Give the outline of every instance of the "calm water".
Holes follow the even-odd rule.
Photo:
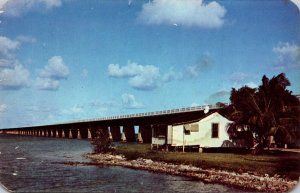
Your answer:
[[[56,162],[75,161],[90,161],[80,156],[84,153],[91,151],[91,147],[88,141],[82,140],[77,140],[19,136],[0,135],[0,180],[2,184],[10,190],[18,192],[240,192],[240,190],[220,185],[210,184],[205,184],[199,181],[193,181],[187,178],[149,172],[116,167],[80,166],[73,166],[61,164]]]

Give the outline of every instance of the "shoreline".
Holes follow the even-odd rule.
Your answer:
[[[179,176],[191,178],[196,180],[200,180],[206,183],[214,183],[221,184],[234,187],[241,189],[250,191],[269,192],[288,192],[294,189],[297,185],[299,181],[294,181],[287,179],[281,178],[278,174],[272,177],[267,174],[263,176],[256,175],[247,173],[239,173],[222,170],[208,169],[204,169],[190,165],[178,164],[174,164],[162,162],[153,161],[150,159],[139,158],[134,160],[128,160],[122,155],[102,154],[98,154],[88,153],[83,156],[90,159],[95,163],[88,165],[98,165],[115,166],[119,166],[134,169],[150,171],[151,172],[162,173]]]

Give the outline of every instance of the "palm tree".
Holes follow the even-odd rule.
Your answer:
[[[290,144],[297,139],[299,126],[299,99],[293,95],[291,91],[287,90],[287,87],[291,85],[283,72],[270,80],[264,75],[262,79],[262,84],[256,89],[245,86],[237,90],[233,88],[232,90],[230,99],[233,106],[234,110],[230,117],[234,122],[229,127],[228,132],[231,138],[237,138],[244,137],[249,142],[254,139],[264,148],[267,144],[267,138],[271,135],[276,136],[275,140],[284,143]]]

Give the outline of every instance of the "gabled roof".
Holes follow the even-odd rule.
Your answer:
[[[212,114],[217,114],[229,120],[230,121],[226,116],[224,116],[218,112],[211,112],[204,115],[205,116],[200,117],[197,119],[192,120],[184,122],[176,123],[173,124],[173,126],[188,124],[195,123],[200,121],[207,117],[214,115]]]

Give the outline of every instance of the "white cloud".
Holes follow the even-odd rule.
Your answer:
[[[64,62],[62,57],[60,56],[53,56],[48,60],[48,64],[43,68],[45,69],[40,70],[39,75],[36,79],[35,85],[37,89],[44,90],[56,90],[59,88],[61,79],[66,79],[70,73],[69,69]]]
[[[48,10],[56,7],[60,7],[61,6],[63,1],[61,0],[1,0],[0,5],[0,9],[3,13],[5,15],[13,17],[17,17],[22,15],[30,11],[39,11]]]
[[[148,24],[165,24],[172,25],[174,24],[184,26],[195,26],[205,28],[216,28],[221,27],[224,23],[224,17],[226,13],[226,9],[218,3],[214,1],[208,3],[204,3],[203,0],[155,0],[144,4],[142,10],[139,15],[139,18],[144,22]]]
[[[108,72],[109,76],[113,77],[122,78],[129,78],[128,82],[130,86],[136,89],[141,90],[151,90],[157,87],[158,87],[159,83],[160,74],[159,69],[158,67],[151,65],[139,65],[136,63],[127,62],[129,63],[125,66],[121,66],[120,68],[119,64],[109,64],[108,67]]]
[[[12,58],[12,54],[15,50],[19,48],[20,44],[20,42],[15,40],[12,40],[4,36],[0,36],[0,57]]]
[[[56,79],[66,79],[70,73],[68,68],[65,64],[62,57],[60,56],[54,56],[48,60],[48,64],[40,71],[39,75],[40,77]]]
[[[31,43],[35,43],[36,41],[35,37],[34,39],[33,37],[20,35],[21,36],[19,36],[15,39],[20,42]]]
[[[0,68],[0,88],[3,89],[20,89],[20,88],[28,86],[30,81],[30,72],[26,69],[20,64],[19,64],[17,65],[16,65],[12,68]]]
[[[149,71],[147,72],[142,73],[129,79],[128,84],[129,82],[129,85],[136,89],[141,90],[152,90],[158,87],[159,85],[159,73],[158,69],[149,69]]]
[[[287,43],[280,43],[275,47],[272,50],[273,52],[277,54],[277,63],[278,65],[287,67],[300,66],[300,47],[297,45],[293,43],[285,42]]]
[[[170,72],[165,73],[163,77],[162,76],[162,81],[165,82],[169,82],[175,80],[179,80],[183,78],[183,74],[180,72],[175,72],[172,68],[168,71]]]
[[[21,39],[25,40],[27,36],[19,36],[23,38],[19,39],[17,37],[15,41],[9,38],[4,36],[0,36],[0,89],[20,89],[20,88],[29,86],[30,82],[30,73],[17,59],[15,55],[16,50],[19,49],[22,43],[28,41],[21,41]]]
[[[158,68],[154,66],[150,65],[142,66],[144,65],[138,65],[138,64],[133,62],[133,63],[129,61],[126,66],[124,66],[120,67],[119,64],[109,64],[108,68],[108,72],[109,76],[114,77],[131,77],[139,75],[149,71],[157,70]]]
[[[2,68],[13,67],[16,63],[17,61],[9,59],[1,58],[0,59],[0,68]]]
[[[0,114],[6,111],[7,109],[7,105],[5,104],[0,104]]]
[[[45,78],[37,77],[36,80],[35,85],[37,89],[44,90],[56,90],[58,89],[60,84],[59,80],[57,80],[49,78]]]
[[[122,93],[122,103],[124,107],[130,109],[142,108],[145,106],[141,103],[136,101],[135,96],[131,94],[124,93],[123,95]]]
[[[291,0],[291,2],[293,2],[297,7],[300,12],[300,1],[298,0]]]

